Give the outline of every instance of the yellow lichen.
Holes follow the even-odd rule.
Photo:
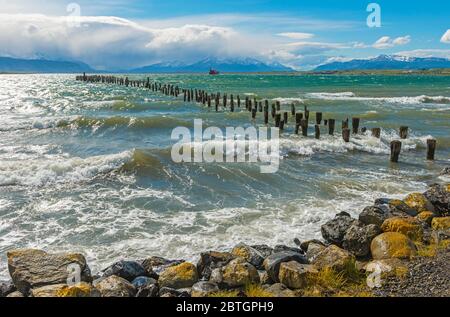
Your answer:
[[[417,220],[413,218],[408,218],[394,217],[385,220],[381,227],[383,232],[398,232],[403,234],[414,240],[420,240],[423,235],[423,230],[421,226],[417,221]]]
[[[450,229],[450,217],[437,217],[432,220],[432,226],[433,230],[445,230]]]
[[[404,202],[410,207],[420,212],[427,211],[430,209],[430,204],[429,202],[423,194],[419,193],[412,193],[405,198]]]
[[[383,259],[394,258],[407,259],[411,258],[417,254],[416,246],[414,244],[408,237],[400,233],[396,232],[386,232],[373,239],[371,245],[371,249],[372,255],[374,259]]]
[[[431,225],[432,220],[434,216],[434,213],[430,211],[425,211],[420,213],[415,217],[420,221],[426,223],[429,225]]]
[[[87,297],[91,296],[92,286],[86,283],[79,283],[79,284],[72,286],[66,286],[59,290],[58,291],[56,295],[58,297]]]

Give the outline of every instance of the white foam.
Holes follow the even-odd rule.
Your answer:
[[[357,96],[352,92],[342,92],[336,93],[321,92],[317,93],[307,93],[306,96],[313,99],[332,100],[343,100],[366,101],[383,102],[403,104],[446,104],[450,103],[450,97],[440,96],[429,96],[425,95],[415,96],[388,97],[369,97]]]
[[[295,103],[299,104],[300,103],[304,103],[304,99],[300,98],[286,98],[278,97],[280,98],[276,98],[272,99],[275,101],[279,101],[281,105],[282,104],[290,104]]]

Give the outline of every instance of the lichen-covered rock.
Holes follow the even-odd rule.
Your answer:
[[[417,220],[428,225],[429,226],[431,226],[432,219],[434,218],[434,213],[430,211],[425,211],[420,213],[416,216],[416,218]]]
[[[288,288],[284,285],[280,283],[276,283],[276,284],[264,286],[264,290],[269,293],[274,297],[283,298],[296,297],[296,293]]]
[[[424,193],[424,197],[434,206],[435,212],[438,216],[445,216],[450,215],[450,194],[445,187],[438,184],[434,184],[429,187],[429,189]]]
[[[308,245],[306,252],[306,257],[309,262],[310,262],[314,261],[315,257],[322,251],[327,247],[323,244],[324,243],[313,241],[311,241]]]
[[[94,286],[100,293],[102,297],[134,297],[136,293],[136,289],[131,283],[124,279],[115,275],[112,275],[107,277],[94,281]]]
[[[282,252],[278,253],[275,253],[271,255],[264,260],[264,267],[272,281],[279,282],[279,270],[281,263],[287,262],[294,261],[298,262],[302,264],[308,264],[308,261],[305,256],[299,253],[295,252]]]
[[[144,267],[140,263],[133,261],[128,261],[122,260],[115,263],[110,266],[102,271],[102,276],[106,277],[114,275],[121,277],[131,282],[137,277],[146,275],[147,273]]]
[[[273,282],[266,271],[264,270],[259,270],[258,272],[260,279],[260,284],[264,285],[265,284],[273,284]]]
[[[217,284],[212,282],[211,282],[202,281],[197,283],[192,286],[191,295],[191,297],[207,297],[214,293],[218,292],[219,288]]]
[[[223,282],[230,287],[236,287],[259,283],[260,282],[259,275],[257,270],[254,266],[247,262],[242,258],[237,258],[232,260],[228,265],[223,268],[222,275]]]
[[[147,276],[155,278],[158,278],[158,275],[167,268],[171,266],[175,266],[180,264],[184,262],[184,260],[169,260],[161,257],[157,257],[153,256],[146,259],[142,261],[141,262],[142,267],[146,270]]]
[[[200,254],[200,258],[197,264],[197,270],[200,278],[203,278],[209,281],[212,271],[217,268],[221,268],[228,264],[228,263],[236,257],[232,254],[227,252],[222,252],[211,251],[205,252]]]
[[[383,232],[397,232],[401,233],[414,240],[420,240],[423,236],[423,228],[420,222],[416,219],[411,217],[407,218],[397,217],[386,219],[381,228]]]
[[[279,276],[279,282],[291,289],[299,289],[307,287],[310,282],[314,280],[317,276],[319,272],[313,265],[305,264],[301,264],[292,260],[291,262],[285,262],[280,265]]]
[[[405,203],[410,207],[414,209],[419,213],[425,211],[435,211],[434,207],[431,203],[423,194],[419,193],[412,193],[407,196],[404,200]],[[418,214],[414,215],[415,216]]]
[[[343,249],[342,249],[335,245],[330,245],[325,249],[318,254],[312,263],[316,268],[320,270],[327,269],[332,269],[337,272],[343,271],[347,268],[349,264],[353,263],[355,261],[355,257],[349,252]]]
[[[236,246],[233,249],[231,253],[235,256],[244,258],[247,262],[253,265],[257,269],[261,268],[263,263],[264,259],[263,255],[260,252],[253,248],[243,243],[241,243]]]
[[[16,288],[11,280],[6,282],[1,282],[0,285],[0,297],[5,297],[11,293],[12,293],[17,290],[16,289]]]
[[[198,276],[197,269],[192,263],[185,262],[178,265],[169,267],[164,270],[159,277],[159,280],[158,280],[160,287],[166,287],[170,288],[179,289],[188,287],[192,287],[198,280]]]
[[[99,291],[94,287],[90,284],[83,282],[72,285],[71,285],[71,286],[67,285],[60,289],[56,292],[56,297],[100,297],[101,295]]]
[[[387,232],[378,236],[372,240],[371,247],[371,252],[373,259],[377,260],[393,258],[408,259],[416,255],[417,255],[417,249],[415,245],[408,237],[403,234],[396,232]]]
[[[340,246],[342,245],[342,241],[347,231],[353,224],[357,223],[357,220],[352,218],[349,214],[345,212],[341,212],[335,216],[335,218],[331,220],[324,224],[321,228],[322,235],[324,239],[330,243]]]
[[[394,216],[404,216],[406,215],[414,217],[418,214],[418,210],[410,206],[403,201],[402,200],[394,199],[389,199],[387,203],[390,209],[391,214]]]
[[[450,217],[437,217],[432,220],[432,229],[435,230],[446,230],[450,229]]]
[[[325,247],[325,245],[322,241],[315,239],[311,240],[308,240],[300,243],[300,241],[296,241],[298,242],[296,243],[305,254],[308,250],[310,245],[313,244],[317,244],[321,245]]]
[[[392,217],[392,215],[389,210],[389,208],[382,205],[377,205],[373,206],[369,206],[365,208],[364,209],[359,215],[359,221],[366,225],[375,225],[379,227],[381,227],[381,226],[385,220],[391,217]]]
[[[76,266],[80,273],[81,281],[88,282],[92,281],[90,270],[83,255],[75,253],[54,254],[50,254],[40,250],[28,249],[16,250],[7,252],[9,272],[16,288],[22,293],[27,294],[30,288],[37,288],[48,285],[63,284],[67,283],[71,273],[71,268]]]
[[[67,285],[65,284],[55,284],[53,285],[48,285],[32,289],[31,290],[31,296],[34,297],[44,297],[49,298],[54,297],[58,297],[58,293],[63,289],[67,287]]]
[[[358,257],[363,257],[367,256],[370,252],[370,246],[371,242],[377,235],[381,233],[380,228],[376,225],[372,224],[364,226],[353,224],[347,231],[344,237],[343,242],[343,248]],[[388,221],[389,219],[385,220]]]

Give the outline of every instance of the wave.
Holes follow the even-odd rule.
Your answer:
[[[284,98],[280,97],[278,98],[274,98],[273,101],[278,101],[282,104],[290,104],[294,103],[298,104],[300,103],[304,103],[304,99],[300,98]]]
[[[425,95],[415,96],[389,97],[367,97],[357,96],[352,92],[342,92],[336,93],[321,92],[317,93],[309,93],[305,95],[309,98],[315,99],[330,100],[343,100],[366,101],[373,101],[393,103],[404,104],[450,104],[450,97],[440,96],[429,96]]]

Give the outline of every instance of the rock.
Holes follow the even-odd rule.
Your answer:
[[[259,283],[260,282],[259,275],[257,270],[254,266],[247,262],[242,258],[237,258],[232,260],[228,265],[224,267],[222,271],[222,275],[223,283],[230,287],[236,287]]]
[[[450,215],[450,192],[446,191],[445,187],[438,184],[434,184],[429,187],[429,189],[424,193],[424,197],[433,205],[435,213],[439,216],[445,216]]]
[[[9,272],[16,287],[22,293],[27,294],[30,288],[38,288],[42,286],[67,283],[70,274],[72,274],[70,267],[74,265],[79,265],[81,281],[88,282],[92,281],[90,270],[83,255],[75,253],[54,254],[50,254],[40,250],[28,249],[21,249],[7,252]]]
[[[303,250],[299,248],[295,248],[283,245],[278,245],[273,249],[273,253],[288,252],[293,252],[297,253],[304,254],[304,252]]]
[[[335,218],[331,220],[324,224],[321,228],[322,236],[327,242],[341,246],[345,234],[351,225],[355,223],[358,220],[353,219],[348,213],[342,212],[335,216]]]
[[[432,229],[435,230],[446,230],[450,229],[450,217],[437,217],[432,220]]]
[[[408,271],[408,266],[399,259],[391,258],[392,259],[375,260],[368,262],[364,267],[364,271],[367,273],[372,273],[379,274],[379,273],[390,276],[394,276],[398,273],[403,272],[403,273]],[[384,279],[381,277],[380,282]]]
[[[212,282],[201,281],[193,285],[191,293],[192,298],[193,297],[207,297],[214,293],[218,292],[219,288],[217,284]]]
[[[263,264],[264,259],[263,255],[260,252],[253,248],[249,246],[242,243],[241,243],[236,246],[233,249],[231,253],[235,256],[244,258],[247,262],[251,264],[256,268],[258,269],[262,267],[262,262]]]
[[[15,291],[11,293],[6,296],[7,297],[12,297],[10,298],[17,297],[25,297],[22,293],[18,291]]]
[[[209,280],[211,275],[212,270],[217,268],[221,268],[228,264],[228,263],[236,257],[230,253],[222,252],[211,251],[209,252],[201,253],[200,258],[197,264],[197,270],[200,277],[204,279]]]
[[[57,297],[100,297],[101,295],[99,291],[94,287],[90,284],[83,282],[70,286],[66,285],[62,288],[57,291],[56,296]]]
[[[252,245],[251,247],[255,249],[261,253],[264,258],[268,257],[269,256],[274,253],[272,248],[266,245]]]
[[[142,265],[137,262],[133,261],[126,261],[122,260],[113,264],[107,268],[102,271],[102,276],[106,277],[114,275],[121,277],[131,282],[136,278],[140,276],[143,276],[147,274],[147,272]]]
[[[361,226],[353,224],[348,230],[344,237],[343,242],[343,248],[351,252],[357,257],[363,257],[367,256],[370,252],[370,246],[371,242],[375,237],[381,233],[380,228],[376,225],[372,224],[365,226]],[[389,219],[385,220],[388,221]]]
[[[96,281],[94,281],[94,285],[99,291],[102,297],[134,297],[136,293],[135,287],[129,282],[125,279],[112,274],[111,276],[106,277]]]
[[[416,216],[419,213],[425,211],[430,211],[435,212],[434,207],[431,203],[423,194],[419,193],[412,193],[407,196],[404,200],[405,203],[410,207],[416,210],[418,213],[412,216]]]
[[[450,167],[445,167],[440,173],[441,176],[445,176],[446,175],[450,176]]]
[[[189,293],[185,292],[187,291],[182,291],[166,287],[164,287],[160,289],[159,293],[160,297],[169,297],[173,298],[178,297],[189,297]]]
[[[149,277],[143,276],[141,276],[136,278],[132,281],[132,285],[137,289],[148,286],[153,284],[157,284],[157,281],[154,279]]]
[[[349,264],[355,261],[354,256],[349,252],[343,249],[342,249],[335,245],[330,245],[325,249],[318,254],[312,263],[316,268],[320,270],[327,269],[332,269],[337,272],[345,270]]]
[[[146,259],[141,262],[142,267],[146,270],[147,274],[144,274],[150,277],[157,278],[158,278],[158,275],[168,267],[178,265],[184,262],[184,260],[170,260],[160,257],[151,257]]]
[[[319,240],[315,239],[311,240],[308,240],[298,244],[299,246],[305,254],[308,251],[310,244],[317,244],[321,245],[325,247],[325,244]]]
[[[396,232],[387,232],[378,236],[372,240],[371,247],[371,252],[373,259],[377,260],[393,258],[408,259],[416,255],[417,255],[417,249],[415,245],[408,237],[403,234]]]
[[[366,225],[375,225],[379,227],[381,227],[381,226],[385,220],[391,217],[392,215],[389,210],[389,208],[382,205],[377,205],[375,206],[371,206],[364,208],[364,209],[359,215],[359,221]]]
[[[53,297],[58,297],[58,292],[67,287],[67,285],[65,284],[55,284],[53,285],[48,285],[32,289],[31,292],[31,296],[34,297],[44,297],[48,298]]]
[[[268,274],[271,280],[275,282],[279,282],[279,271],[281,263],[287,262],[294,261],[298,262],[302,264],[308,264],[308,261],[305,256],[296,252],[281,252],[279,253],[275,253],[268,257],[264,261],[264,267]]]
[[[159,289],[158,285],[156,284],[148,284],[148,285],[140,287],[137,290],[136,297],[140,297],[141,298],[145,297],[148,298],[154,297],[158,297]]]
[[[309,262],[312,262],[318,254],[326,248],[326,246],[322,243],[319,240],[319,243],[314,242],[310,242],[307,249],[306,253],[306,257]]]
[[[258,272],[260,280],[260,284],[262,285],[269,284],[273,284],[273,282],[266,271],[264,270],[259,270]]]
[[[434,218],[434,213],[430,211],[425,211],[420,213],[416,216],[416,218],[417,220],[428,225],[429,226],[431,226],[432,219]]]
[[[393,217],[395,218],[390,218],[384,221],[383,225],[381,227],[382,232],[397,232],[401,233],[414,240],[420,240],[423,236],[423,229],[421,223],[416,219],[411,217],[405,218],[397,217]]]
[[[264,287],[265,291],[273,295],[273,297],[284,298],[292,297],[296,297],[296,293],[293,291],[289,289],[284,285],[280,283],[277,283],[272,285]]]
[[[16,287],[14,285],[12,281],[7,281],[9,282],[1,282],[0,285],[0,297],[8,297],[6,296],[16,291]]]
[[[198,281],[198,277],[197,268],[193,264],[186,262],[180,264],[166,268],[161,274],[158,280],[160,287],[165,287],[177,289],[191,287]]]
[[[390,209],[390,211],[393,216],[404,216],[403,214],[414,217],[418,214],[418,211],[414,208],[411,207],[407,205],[404,201],[396,199],[389,199],[388,201],[388,205]]]
[[[215,283],[219,285],[222,288],[221,286],[223,286],[223,279],[222,268],[216,268],[211,271],[210,281]]]
[[[292,260],[291,262],[285,262],[280,265],[279,276],[279,282],[291,289],[297,289],[306,288],[310,282],[312,282],[317,276],[319,272],[313,265],[305,264],[301,264]]]

